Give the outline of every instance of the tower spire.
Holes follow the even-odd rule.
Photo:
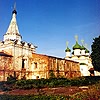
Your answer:
[[[12,12],[12,18],[6,33],[4,36],[4,41],[9,40],[16,40],[21,41],[21,35],[20,35],[17,23],[16,16],[17,13],[16,8],[16,2],[14,5],[14,8]]]

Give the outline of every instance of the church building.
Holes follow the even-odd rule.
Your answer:
[[[82,39],[82,44],[81,46],[78,42],[78,36],[75,36],[76,40],[76,42],[74,46],[72,48],[73,51],[71,53],[71,50],[68,46],[68,42],[67,44],[66,51],[65,49],[66,55],[65,59],[79,62],[80,68],[81,76],[95,76],[93,75],[97,76],[100,75],[100,73],[96,71],[95,72],[92,64],[92,60],[90,56],[90,51],[83,45],[83,41]]]
[[[37,46],[33,45],[32,43],[28,43],[22,40],[22,37],[19,31],[16,18],[17,12],[15,8],[14,9],[12,13],[12,18],[8,28],[6,32],[3,37],[3,39],[4,40],[0,41],[0,81],[6,81],[8,76],[14,76],[18,79],[32,79],[49,78],[50,76],[51,71],[55,76],[56,77],[63,77],[68,78],[77,77],[81,76],[79,64],[81,64],[78,61],[67,59],[50,56],[42,54],[37,54],[36,51]]]

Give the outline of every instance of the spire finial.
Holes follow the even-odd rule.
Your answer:
[[[79,36],[75,35],[75,39],[78,43],[78,37]]]
[[[68,47],[69,42],[67,40],[66,45]]]
[[[83,46],[84,43],[84,40],[82,38],[81,42]]]
[[[16,1],[14,4],[14,10],[16,10]]]
[[[17,14],[16,7],[16,1],[14,4],[14,9],[12,13],[13,15],[14,13]]]

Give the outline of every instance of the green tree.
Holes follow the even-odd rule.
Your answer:
[[[94,40],[92,46],[92,54],[91,52],[92,63],[94,67],[95,70],[100,72],[100,36],[93,39]]]

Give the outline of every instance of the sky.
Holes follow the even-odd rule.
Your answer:
[[[65,57],[66,41],[68,41],[68,47],[72,50],[73,45],[75,45],[75,35],[79,36],[78,37],[78,42],[81,46],[82,45],[81,40],[84,40],[84,45],[88,44],[87,45],[87,47],[91,52],[91,47],[93,40],[93,38],[98,37],[100,34],[100,0],[0,0],[0,40],[3,40],[3,36],[6,32],[12,17],[12,13],[15,1],[16,2],[17,18],[17,22],[19,29],[19,31],[22,36],[22,40],[27,42],[34,43],[32,44],[38,46],[37,51],[37,53],[44,54],[52,56],[60,57],[64,58]]]

